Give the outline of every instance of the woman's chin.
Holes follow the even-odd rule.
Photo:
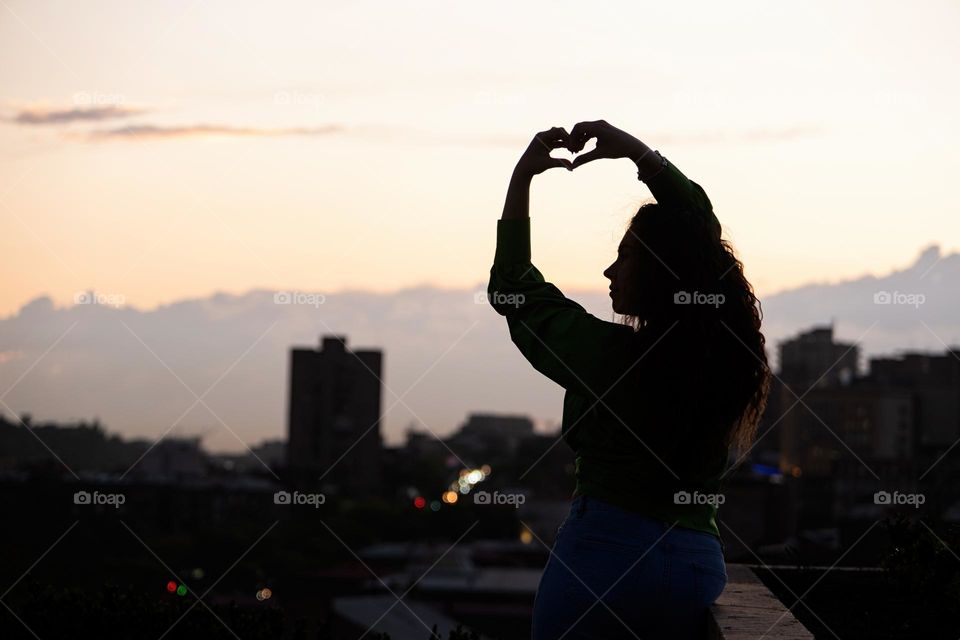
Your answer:
[[[615,313],[621,315],[627,316],[634,315],[638,315],[636,310],[624,305],[621,301],[614,300],[612,304],[612,308]]]

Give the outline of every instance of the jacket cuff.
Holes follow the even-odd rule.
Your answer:
[[[530,217],[510,219],[498,219],[497,226],[497,242],[494,263],[499,264],[529,263],[531,258],[530,233]]]

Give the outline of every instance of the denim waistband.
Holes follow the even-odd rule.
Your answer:
[[[671,537],[684,539],[694,544],[699,543],[709,544],[715,541],[725,550],[723,539],[711,533],[682,526],[637,512],[628,510],[592,496],[580,495],[571,500],[570,517],[580,519],[587,511],[608,513],[612,516],[621,519],[626,523],[632,523],[663,532],[671,531]]]

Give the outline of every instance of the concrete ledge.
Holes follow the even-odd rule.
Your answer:
[[[813,640],[813,636],[757,577],[747,565],[727,564],[728,584],[711,609],[708,640],[754,640],[764,634],[769,638],[784,640]]]

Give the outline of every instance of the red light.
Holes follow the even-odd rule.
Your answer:
[[[169,581],[166,585],[166,589],[169,593],[173,593],[175,592],[177,588],[177,584],[173,581]]]
[[[418,509],[422,509],[426,506],[426,502],[425,498],[421,496],[417,496],[414,501],[414,506]]]

